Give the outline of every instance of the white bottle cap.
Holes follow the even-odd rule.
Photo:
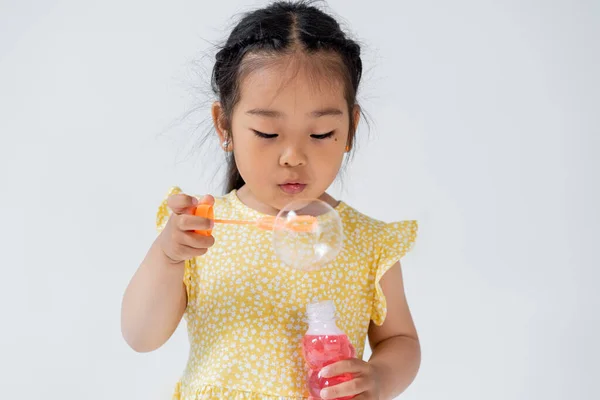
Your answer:
[[[335,304],[330,300],[325,300],[307,305],[307,314],[309,321],[319,321],[334,320],[336,317],[336,311]]]

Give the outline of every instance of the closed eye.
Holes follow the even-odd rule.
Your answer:
[[[311,137],[317,139],[326,139],[331,137],[332,136],[333,136],[334,131],[329,132],[324,134],[312,134]]]
[[[261,138],[268,139],[276,138],[279,135],[277,134],[270,134],[261,132],[253,129],[252,131],[256,134],[255,135]]]

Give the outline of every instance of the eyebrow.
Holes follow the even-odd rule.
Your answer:
[[[270,118],[281,118],[285,116],[285,114],[278,111],[273,110],[256,108],[257,109],[252,109],[246,112],[246,114],[260,116]],[[315,118],[326,116],[338,116],[343,115],[342,111],[336,108],[326,108],[313,111],[308,114]]]

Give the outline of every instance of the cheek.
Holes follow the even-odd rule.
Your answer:
[[[234,141],[234,156],[238,169],[245,179],[250,181],[261,180],[261,177],[268,176],[268,174],[261,173],[257,174],[256,171],[267,171],[272,168],[272,156],[268,154],[268,151],[253,138],[241,137]]]
[[[342,148],[341,150],[336,143],[335,147],[327,149],[320,149],[320,151],[316,151],[313,156],[312,162],[316,170],[322,171],[323,175],[328,175],[328,178],[335,177],[339,170],[343,161],[343,157],[344,153]]]

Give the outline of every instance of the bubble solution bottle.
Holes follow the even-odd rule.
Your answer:
[[[307,382],[311,400],[320,399],[320,391],[324,388],[336,385],[353,379],[351,374],[344,374],[339,376],[327,378],[319,378],[318,374],[321,369],[328,365],[345,359],[354,358],[357,353],[345,333],[336,326],[336,310],[333,301],[323,301],[307,305],[307,313],[309,326],[303,340],[303,353],[305,361],[309,369]],[[336,400],[348,400],[355,396],[347,396]]]

